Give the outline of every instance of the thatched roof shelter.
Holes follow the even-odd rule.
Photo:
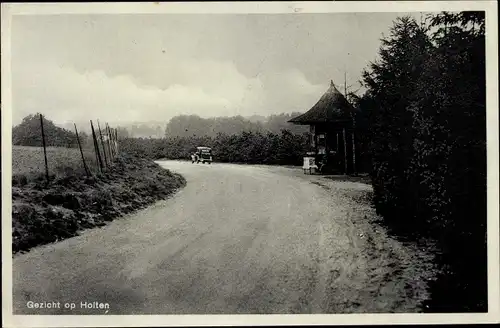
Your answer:
[[[291,123],[307,125],[325,123],[334,123],[347,122],[351,121],[354,110],[353,106],[346,100],[345,96],[340,93],[331,80],[331,85],[327,91],[311,109],[305,113],[288,121]]]

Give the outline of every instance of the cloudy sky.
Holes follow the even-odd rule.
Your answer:
[[[178,114],[197,114],[203,117],[227,115],[266,115],[285,112],[304,111],[310,108],[327,88],[331,78],[337,85],[342,85],[346,70],[349,84],[356,84],[363,69],[376,58],[382,34],[387,34],[393,20],[404,13],[359,13],[355,14],[312,14],[192,15],[182,14],[14,16],[12,22],[12,51],[13,123],[17,124],[25,116],[31,113],[42,112],[57,123],[98,119],[113,122],[148,121],[166,121]]]

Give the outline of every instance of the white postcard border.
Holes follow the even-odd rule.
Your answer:
[[[3,324],[7,327],[62,327],[79,326],[83,327],[108,326],[152,326],[263,325],[330,325],[429,324],[495,323],[500,321],[499,220],[498,188],[499,184],[498,127],[498,21],[496,1],[397,1],[354,2],[240,2],[166,3],[90,3],[2,4],[1,38],[2,88],[1,110],[2,120],[2,260],[2,301]],[[303,315],[99,315],[78,316],[12,315],[11,177],[12,159],[11,132],[12,112],[10,54],[10,22],[13,15],[45,15],[68,14],[151,14],[264,13],[288,14],[350,12],[431,12],[445,10],[449,11],[472,10],[486,10],[487,38],[486,42],[487,56],[487,111],[488,203],[488,264],[489,268],[488,285],[488,296],[489,312],[485,314],[325,314]]]

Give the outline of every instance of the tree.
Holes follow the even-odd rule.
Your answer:
[[[412,207],[410,191],[407,187],[411,182],[406,174],[411,156],[413,142],[412,113],[409,108],[421,74],[421,68],[427,57],[427,51],[430,46],[430,41],[423,28],[417,24],[413,17],[398,18],[391,30],[390,36],[381,40],[382,45],[379,51],[380,60],[371,64],[369,69],[363,72],[363,82],[368,91],[363,98],[363,104],[369,104],[371,112],[369,116],[371,157],[373,162],[372,175],[375,202],[377,203],[377,210],[389,220],[401,220],[400,214],[407,212]]]
[[[416,179],[420,184],[420,198],[414,200],[421,210],[420,216],[425,218],[436,237],[440,239],[446,262],[454,268],[453,272],[446,275],[447,285],[456,286],[442,294],[452,295],[445,298],[448,307],[454,306],[459,307],[461,311],[481,311],[485,309],[487,292],[486,279],[487,274],[486,237],[486,121],[484,12],[445,13],[431,17],[430,29],[434,31],[432,52],[422,69],[422,81],[416,91],[417,101],[413,102],[415,136],[413,166],[412,171]],[[448,310],[441,305],[437,310]],[[466,300],[458,304],[456,300]]]
[[[131,138],[130,133],[126,128],[118,126],[117,129],[116,127],[118,139],[120,139]]]
[[[42,139],[40,119],[40,113],[27,115],[18,126],[13,127],[12,132],[12,139],[13,145],[26,146],[33,146],[37,147],[42,146]],[[43,116],[45,140],[47,146],[72,147],[78,147],[76,136],[76,134],[72,132],[56,126],[52,121]]]

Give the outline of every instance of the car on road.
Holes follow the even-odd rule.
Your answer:
[[[193,162],[200,163],[200,162],[204,164],[206,163],[211,164],[213,159],[212,156],[212,149],[209,147],[201,147],[201,146],[196,148],[196,152],[194,153],[195,159]]]

